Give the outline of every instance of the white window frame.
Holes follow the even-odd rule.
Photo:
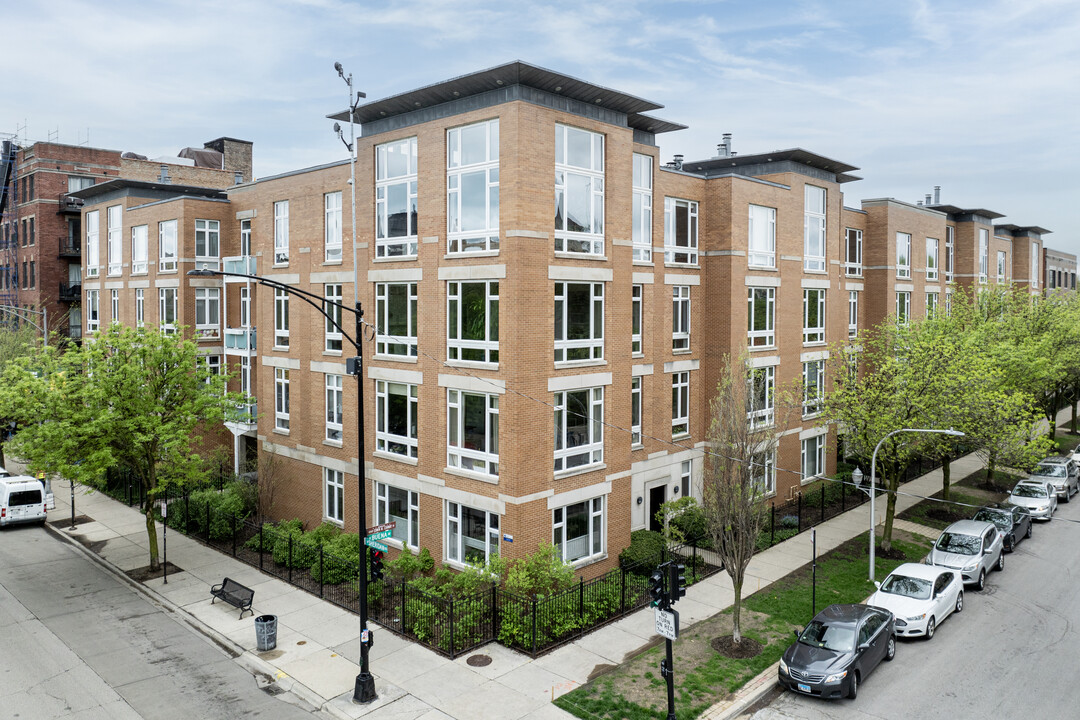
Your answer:
[[[377,145],[375,149],[376,180],[375,189],[375,250],[377,259],[412,259],[418,256],[418,163],[417,136],[412,136]],[[399,227],[400,223],[391,228],[391,218],[398,218],[399,213],[391,213],[391,198],[397,202],[404,201],[404,228]]]
[[[554,396],[554,427],[555,433],[554,456],[554,473],[583,470],[603,464],[604,436],[604,387],[594,387],[557,392]],[[584,426],[584,431],[571,436],[570,428],[573,421]]]
[[[593,361],[602,360],[604,356],[604,283],[574,283],[561,281],[554,284],[554,358],[556,364],[583,361]],[[570,322],[573,315],[587,315],[587,327],[583,328],[586,336],[579,338],[570,338]],[[580,308],[571,308],[572,300],[580,297],[583,292],[587,294],[587,305],[586,312],[582,313]]]
[[[289,200],[274,201],[274,246],[273,265],[277,266],[289,264]]]
[[[852,277],[861,277],[863,273],[863,230],[854,228],[846,228],[845,237],[845,275]]]
[[[289,318],[289,292],[284,289],[274,287],[274,340],[273,345],[274,349],[288,349],[290,345]]]
[[[555,128],[556,134],[555,189],[556,210],[555,217],[555,251],[560,252],[602,257],[604,253],[604,171],[605,139],[603,135],[578,128],[557,124]],[[582,218],[584,230],[571,230],[569,224],[570,219],[568,211],[571,186],[579,183],[585,184],[576,191],[584,193],[587,216]],[[570,149],[571,139],[577,137],[587,140],[589,147],[589,159],[586,165],[571,165]]]
[[[446,522],[445,526],[446,540],[445,545],[447,562],[463,566],[471,560],[485,565],[499,554],[500,530],[500,517],[497,513],[481,510],[450,501],[446,501]],[[475,538],[467,538],[462,527],[465,521],[464,509],[478,517],[483,516],[482,540]],[[477,542],[482,543],[483,552],[470,554],[470,550],[477,551]]]
[[[215,270],[219,268],[220,252],[220,221],[215,220],[195,219],[195,250],[196,268],[202,269],[206,268]]]
[[[203,355],[198,358],[206,370],[205,383],[209,385],[212,377],[221,374],[222,366],[220,355]]]
[[[376,321],[377,325],[376,346],[376,354],[397,357],[418,357],[418,284],[414,282],[405,283],[376,283]],[[391,326],[403,326],[396,332],[391,332]],[[405,308],[399,307],[403,299]]]
[[[220,336],[221,301],[220,296],[222,291],[218,288],[206,288],[200,287],[195,289],[195,304],[196,334],[200,339],[207,338],[216,338]]]
[[[677,352],[690,352],[691,318],[691,289],[689,285],[673,285],[672,295],[673,299],[672,328],[672,351]]]
[[[110,289],[110,323],[119,323],[119,289]]]
[[[100,295],[98,290],[87,290],[86,293],[87,298],[86,303],[87,308],[86,317],[86,322],[87,334],[92,334],[100,329]]]
[[[500,246],[499,223],[500,197],[500,183],[499,118],[449,129],[447,133],[447,253],[457,255],[478,252],[497,252]],[[465,185],[466,178],[475,178],[483,188],[484,220],[478,224],[483,226],[462,228],[463,210],[467,207]],[[484,157],[471,159],[467,162],[464,156],[462,140],[465,134],[483,134]],[[474,191],[478,188],[475,182],[469,185]]]
[[[747,378],[747,419],[750,429],[755,429],[773,426],[774,421],[776,366],[765,366],[750,369]]]
[[[447,447],[449,467],[489,477],[497,477],[499,472],[498,433],[499,395],[492,393],[479,393],[452,388],[447,388],[448,419],[447,424]],[[465,419],[467,402],[482,402],[484,426],[480,434],[483,439],[483,448],[466,448],[465,443]]]
[[[672,373],[672,438],[685,436],[690,433],[689,426],[689,405],[690,397],[689,393],[690,375],[689,371]]]
[[[955,271],[955,257],[954,253],[955,249],[955,229],[951,226],[946,226],[945,256],[945,278],[946,282],[953,282]]]
[[[178,311],[178,288],[159,288],[159,330],[165,334],[173,334],[177,331]]]
[[[803,345],[815,345],[824,344],[826,340],[825,333],[826,319],[825,310],[825,302],[826,290],[803,288]],[[812,320],[811,315],[816,312],[816,324],[811,324]]]
[[[327,373],[324,380],[325,396],[325,427],[324,440],[337,443],[343,443],[343,375]]]
[[[376,450],[394,456],[418,459],[418,427],[419,423],[418,402],[418,385],[378,380],[376,384]],[[391,403],[392,396],[404,397],[404,420],[405,434],[391,432],[391,416],[397,403]]]
[[[447,283],[447,323],[448,360],[452,362],[470,362],[486,364],[497,364],[499,351],[498,332],[499,280],[488,281],[451,281]],[[467,329],[463,324],[462,299],[465,285],[479,285],[483,287],[484,299],[483,337],[466,339],[463,334]]]
[[[135,305],[136,327],[144,327],[145,323],[145,290],[141,288],[137,288],[135,291]]]
[[[1007,273],[1007,251],[998,250],[997,253],[997,280],[1000,284],[1005,281]]]
[[[144,225],[132,226],[131,231],[131,275],[143,275],[148,273],[148,225]]]
[[[643,285],[637,284],[632,286],[631,311],[631,325],[632,329],[631,338],[631,346],[632,356],[643,356],[643,324],[644,320],[643,313]]]
[[[802,414],[804,418],[814,417],[821,414],[823,407],[825,379],[824,359],[802,362],[803,393]]]
[[[419,492],[406,490],[380,482],[376,484],[376,524],[382,524],[390,522],[395,522],[395,527],[391,529],[391,538],[414,550],[419,550]],[[391,492],[404,495],[396,500],[404,503],[405,515],[394,515],[391,511]]]
[[[251,309],[251,297],[249,288],[246,285],[239,288],[239,324],[241,328],[246,328],[250,327]]]
[[[776,268],[776,209],[771,207],[749,204],[747,263],[750,267],[771,268]]]
[[[324,490],[323,495],[324,500],[323,514],[324,520],[340,525],[344,525],[344,497],[345,487],[343,471],[323,467]]]
[[[340,353],[342,349],[343,334],[341,330],[342,324],[342,316],[343,288],[342,284],[326,283],[324,287],[324,311],[326,315],[324,326],[324,351]]]
[[[643,405],[643,376],[637,375],[631,377],[631,443],[632,447],[639,447],[643,444],[642,429]]]
[[[245,219],[240,221],[240,255],[245,257],[251,255],[251,219]]]
[[[938,304],[938,297],[939,293],[932,293],[928,292],[925,294],[926,300],[926,317],[932,317],[936,312]]]
[[[848,314],[848,338],[856,338],[858,334],[858,315],[859,291],[854,290],[849,291]]]
[[[122,206],[116,205],[107,208],[107,275],[112,276],[118,276],[122,274]]]
[[[177,254],[178,250],[177,241],[177,220],[159,221],[159,272],[175,272],[177,268]]]
[[[576,502],[552,510],[552,542],[563,562],[574,564],[584,564],[603,556],[605,547],[604,496]],[[572,507],[576,513],[583,512],[585,516],[585,534],[572,539],[567,538],[568,515]]]
[[[989,231],[984,228],[979,228],[979,284],[986,284],[988,281],[989,271]]]
[[[681,462],[679,481],[679,489],[682,497],[693,497],[693,460],[686,460]]]
[[[826,436],[822,434],[802,439],[801,445],[801,467],[802,483],[806,483],[816,478],[823,476],[825,472],[825,457],[824,453]],[[811,461],[814,467],[810,466]]]
[[[758,348],[769,348],[775,346],[775,317],[776,289],[771,287],[748,287],[748,346],[753,349]],[[762,329],[754,329],[755,310],[759,302],[763,302],[765,306],[766,327]],[[762,296],[759,301],[758,295]]]
[[[910,233],[896,232],[896,278],[911,278],[911,257],[912,237]]]
[[[752,481],[763,496],[770,496],[776,493],[776,450],[755,454],[751,460],[751,471]]]
[[[288,432],[290,427],[290,386],[289,368],[275,367],[275,430]]]
[[[908,291],[898,291],[896,294],[896,315],[898,324],[907,325],[910,320],[910,299],[911,293]]]
[[[324,262],[342,262],[343,233],[342,228],[342,191],[332,191],[324,194]]]
[[[653,187],[653,156],[634,152],[632,186],[633,195],[632,216],[632,249],[634,262],[652,262],[652,209]]]
[[[804,188],[804,270],[812,272],[826,272],[826,265],[827,227],[826,223],[827,203],[827,189],[807,184]],[[819,205],[815,200],[820,196],[820,210],[817,209]],[[816,237],[819,248],[813,247]]]
[[[1038,288],[1040,281],[1040,247],[1038,243],[1032,243],[1030,257],[1031,255],[1031,282],[1033,288]]]
[[[665,197],[665,236],[664,241],[666,265],[685,265],[696,266],[698,262],[698,238],[699,226],[698,203],[694,201],[670,197]],[[680,237],[677,226],[679,211],[684,208],[687,216],[687,224],[685,237]]]
[[[926,276],[927,280],[937,280],[939,275],[939,240],[936,238],[926,238],[927,251],[926,254]]]
[[[85,213],[86,227],[86,278],[98,277],[100,272],[100,257],[99,234],[100,212],[95,210]]]

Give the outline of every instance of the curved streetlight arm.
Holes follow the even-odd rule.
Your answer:
[[[326,299],[304,290],[264,277],[253,275],[207,269],[197,269],[186,272],[189,277],[218,277],[222,276],[239,277],[253,280],[260,284],[284,290],[288,293],[297,295],[323,315],[360,354],[360,346],[357,340],[350,336],[334,318],[323,309],[323,305],[332,305],[342,310],[353,313],[358,319],[362,316],[362,312],[337,302]]]
[[[954,436],[965,436],[963,432],[951,429],[901,428],[888,433],[879,440],[872,454],[870,492],[870,525],[869,548],[869,578],[872,583],[875,579],[875,535],[876,515],[875,511],[876,479],[876,456],[882,444],[890,437],[899,433],[910,432],[929,434],[942,434]]]
[[[42,333],[43,343],[47,346],[48,339],[47,324],[47,309],[37,310],[17,306],[5,305],[0,305],[0,310],[4,311],[15,316],[22,321],[30,324]],[[43,323],[40,325],[32,320],[28,315],[40,315]]]

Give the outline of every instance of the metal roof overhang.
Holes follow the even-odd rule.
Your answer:
[[[771,162],[790,161],[835,173],[839,176],[860,168],[799,148],[747,155],[735,155],[727,157],[718,157],[684,163],[683,168],[689,172],[716,171],[750,165],[763,164]],[[859,179],[851,175],[850,179]]]

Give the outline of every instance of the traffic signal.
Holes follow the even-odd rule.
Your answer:
[[[652,573],[649,582],[649,589],[651,600],[651,605],[655,607],[665,608],[667,605],[667,599],[664,588],[665,583],[664,572],[659,568]]]
[[[672,563],[670,566],[670,603],[674,603],[686,595],[685,565],[681,563]]]
[[[376,550],[372,550],[370,553],[370,577],[372,581],[380,580],[383,576],[383,552]]]

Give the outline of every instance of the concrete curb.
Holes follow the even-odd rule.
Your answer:
[[[703,717],[709,720],[725,720],[738,717],[748,708],[757,703],[773,690],[777,685],[776,681],[779,665],[778,661],[746,683],[744,689],[749,685],[752,689],[743,694],[737,694],[736,699],[728,707],[717,714]]]
[[[277,684],[282,691],[294,695],[305,707],[322,712],[327,701],[309,688],[244,648],[226,636],[201,622],[181,607],[144,585],[130,578],[127,574],[68,534],[47,522],[43,525],[47,531],[61,539],[102,568],[121,580],[152,603],[171,614],[190,628],[205,637],[224,651],[239,665],[254,675],[264,675],[269,684]]]

